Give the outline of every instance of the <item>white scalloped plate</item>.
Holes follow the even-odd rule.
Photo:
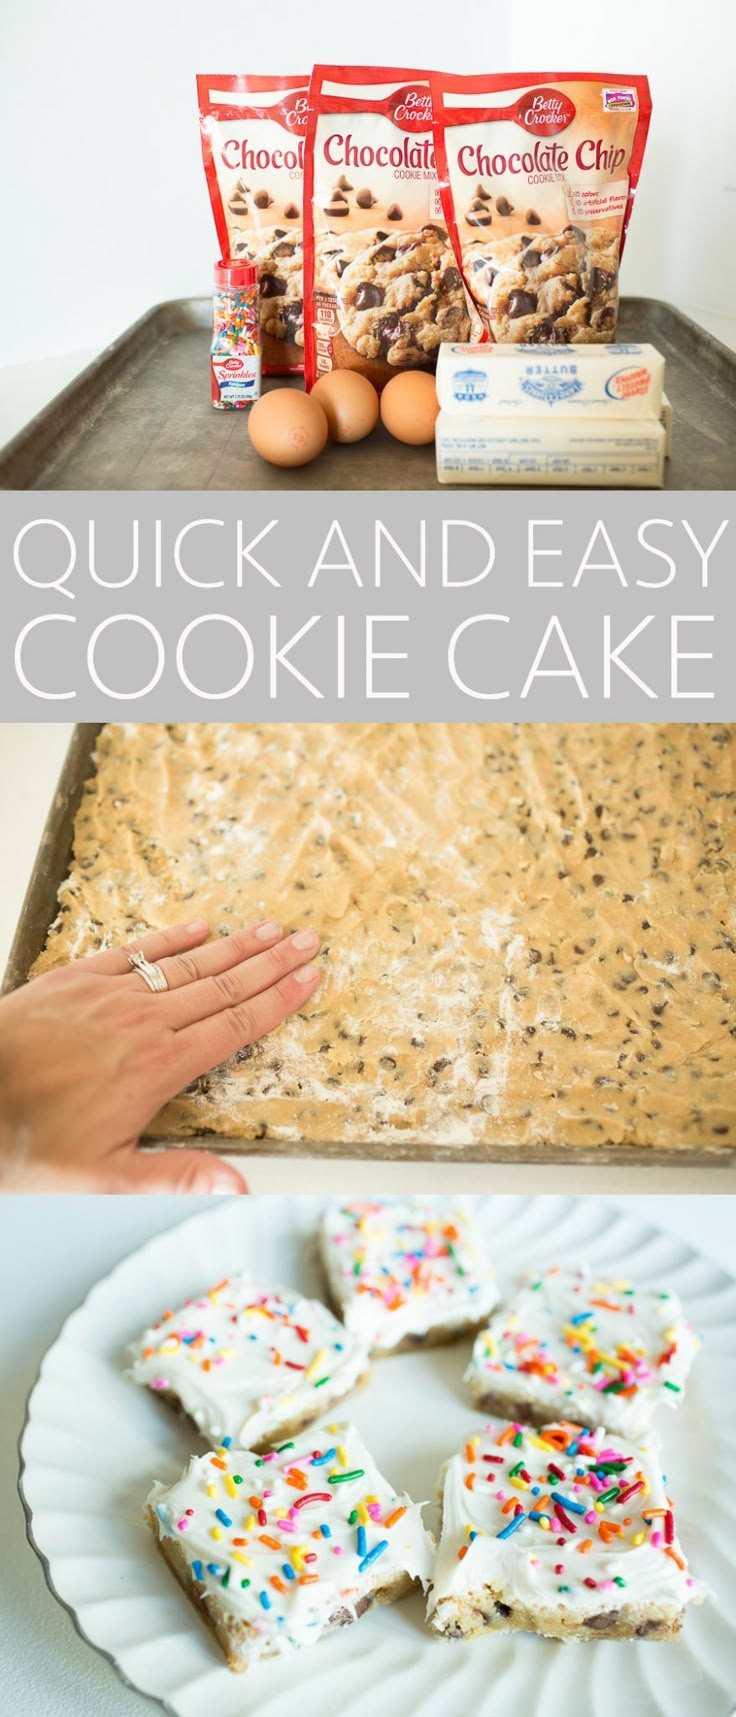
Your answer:
[[[164,1405],[123,1378],[121,1357],[128,1341],[160,1313],[206,1283],[248,1265],[316,1295],[322,1291],[311,1244],[318,1205],[312,1199],[263,1197],[221,1203],[146,1244],[97,1285],[47,1353],[30,1400],[22,1442],[21,1489],[32,1538],[55,1594],[69,1608],[83,1637],[110,1657],[129,1684],[185,1717],[377,1717],[403,1717],[411,1709],[426,1717],[622,1717],[731,1717],[736,1686],[736,1496],[733,1441],[736,1280],[680,1240],[593,1199],[485,1198],[476,1203],[502,1278],[526,1266],[582,1260],[643,1282],[658,1281],[676,1289],[705,1341],[683,1408],[659,1420],[681,1535],[694,1569],[718,1597],[689,1611],[682,1637],[674,1644],[602,1642],[571,1646],[514,1634],[465,1644],[431,1639],[418,1597],[372,1614],[299,1656],[234,1677],[156,1552],[140,1511],[152,1479],[173,1479],[198,1441]],[[391,1480],[418,1498],[435,1498],[439,1465],[478,1421],[462,1383],[468,1343],[379,1360],[369,1384],[349,1405],[356,1422]]]

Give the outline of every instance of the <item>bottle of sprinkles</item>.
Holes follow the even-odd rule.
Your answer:
[[[213,332],[210,367],[212,404],[218,409],[244,409],[259,398],[261,386],[261,359],[257,267],[253,262],[219,262],[215,266],[214,279]]]

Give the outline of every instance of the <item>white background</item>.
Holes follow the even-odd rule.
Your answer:
[[[731,327],[736,199],[734,0],[625,0],[565,9],[546,0],[423,0],[421,11],[393,0],[371,0],[371,6],[280,0],[275,12],[246,0],[221,10],[194,0],[127,0],[119,8],[94,0],[4,0],[0,25],[0,167],[6,179],[2,225],[5,253],[0,290],[0,365],[17,366],[1,376],[0,441],[100,348],[160,299],[210,292],[216,241],[200,155],[195,72],[307,71],[315,59],[364,62],[371,55],[412,66],[418,58],[454,70],[570,70],[649,74],[655,114],[624,260],[623,290],[670,299],[727,338]]]
[[[13,1717],[138,1717],[157,1708],[122,1685],[112,1667],[78,1639],[70,1619],[48,1594],[39,1562],[25,1543],[22,1508],[15,1492],[17,1477],[17,1440],[23,1421],[26,1400],[46,1348],[55,1338],[63,1321],[98,1278],[145,1240],[207,1205],[207,1200],[124,1199],[36,1199],[0,1203],[0,1254],[12,1294],[13,1316],[6,1314],[0,1325],[0,1514],[4,1552],[0,1561],[0,1666],[2,1711]],[[611,1202],[622,1208],[635,1204],[637,1218],[672,1229],[729,1269],[732,1252],[731,1213],[725,1199],[616,1199]],[[333,1183],[333,1192],[343,1192],[342,1184]],[[508,1717],[528,1717],[527,1713],[513,1712]]]

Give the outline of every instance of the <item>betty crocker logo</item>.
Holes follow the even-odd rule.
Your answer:
[[[282,121],[290,131],[306,131],[308,106],[306,94],[282,104],[280,110]]]
[[[394,124],[405,130],[419,130],[426,131],[431,129],[432,121],[431,96],[429,90],[410,85],[405,86],[394,92],[388,105],[388,112]]]
[[[575,104],[563,93],[552,88],[542,87],[528,92],[518,100],[514,114],[515,121],[534,137],[554,137],[567,129],[575,117],[576,111]]]

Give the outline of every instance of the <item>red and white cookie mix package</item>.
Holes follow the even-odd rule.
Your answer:
[[[647,77],[541,73],[494,76],[431,75],[437,165],[443,206],[457,261],[488,336],[494,341],[548,344],[613,341],[616,329],[619,264],[644,152],[651,111]]]
[[[306,387],[334,368],[360,369],[379,388],[400,371],[434,368],[441,341],[466,341],[471,330],[468,305],[443,216],[434,158],[429,72],[403,68],[373,68],[317,65],[310,84],[305,174],[305,301],[309,307],[305,328]]]
[[[223,261],[256,261],[259,273],[259,301],[263,367],[267,374],[289,374],[304,369],[303,263],[303,175],[309,77],[305,74],[264,76],[200,74],[197,79],[201,137],[205,171]]]

